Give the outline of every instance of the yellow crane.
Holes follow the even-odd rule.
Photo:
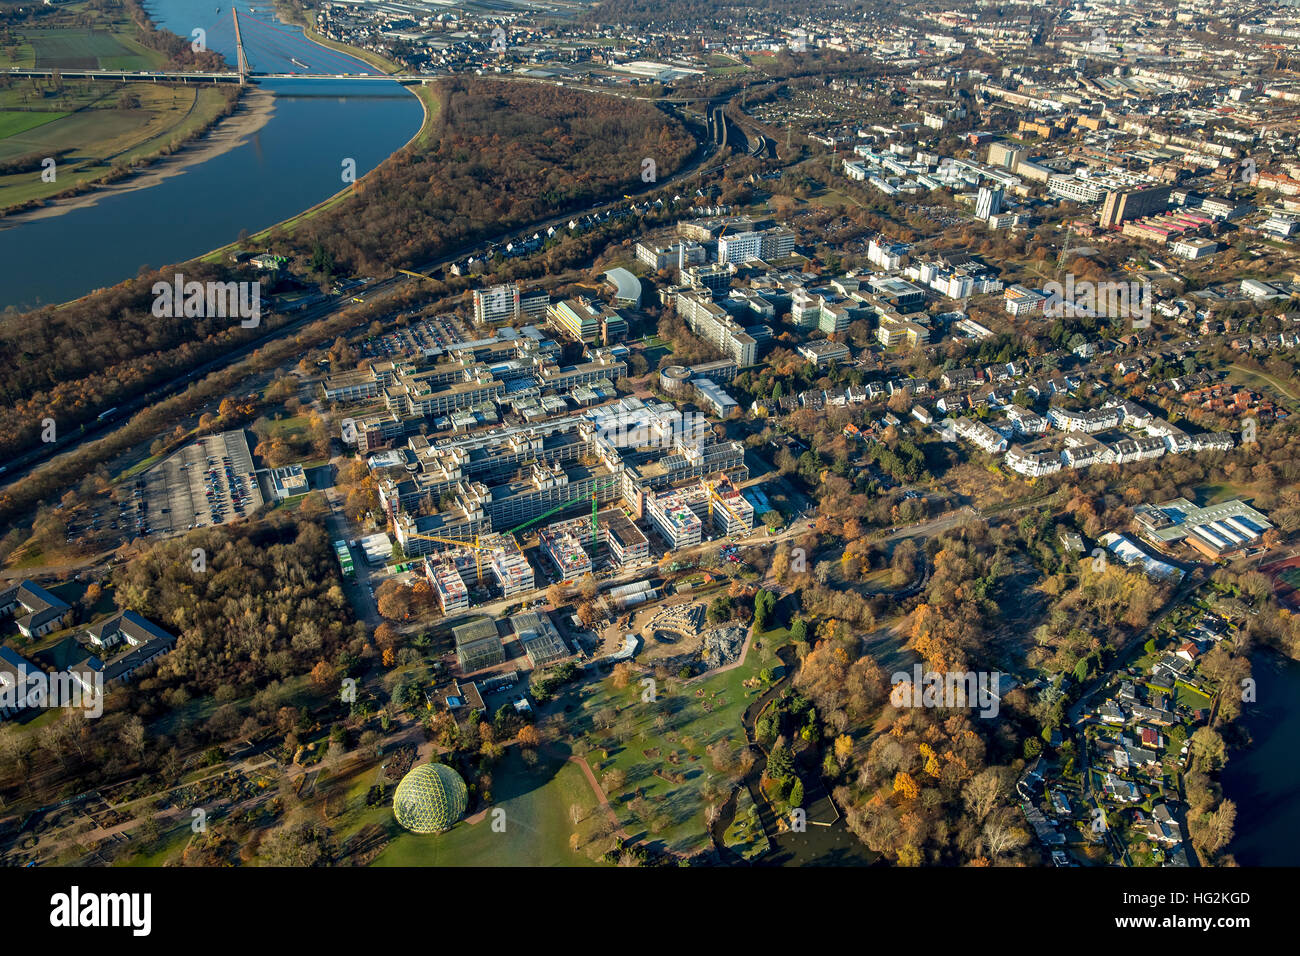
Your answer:
[[[706,479],[705,483],[709,492],[708,501],[708,512],[710,520],[712,521],[714,500],[716,499],[719,505],[738,523],[743,523],[739,516],[735,513],[721,496],[717,492],[716,487],[718,483]],[[725,479],[728,484],[732,484],[729,480]]]
[[[402,269],[396,269],[398,273],[406,275],[415,278],[423,279],[431,281],[436,281],[433,277],[423,273]]]
[[[446,544],[469,549],[475,552],[477,579],[481,583],[483,579],[482,563],[482,552],[492,552],[494,548],[479,543],[479,536],[475,535],[472,542],[424,534],[409,532],[407,537],[438,542]]]

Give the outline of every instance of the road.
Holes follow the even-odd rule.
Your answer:
[[[82,428],[65,430],[66,439],[52,444],[42,443],[12,458],[0,478],[0,490],[26,476],[36,467],[77,451],[91,439],[99,437],[125,422],[135,413],[187,388],[196,380],[241,361],[270,342],[284,338],[321,319],[348,308],[357,291],[353,288],[308,307],[302,314],[242,345],[237,346],[169,382],[135,398],[121,401],[109,419],[85,424]],[[569,220],[622,207],[628,200],[618,199],[594,204],[514,227],[464,244],[434,260],[413,266],[410,271],[428,273],[439,271],[490,245],[524,234],[566,224]],[[685,167],[666,179],[646,184],[638,182],[629,192],[634,198],[725,167],[729,162],[706,165],[716,149],[712,143],[699,143],[695,154]],[[410,283],[424,281],[399,273],[369,284],[364,288],[365,304],[370,305],[390,299]]]

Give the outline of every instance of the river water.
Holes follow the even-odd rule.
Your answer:
[[[376,166],[417,133],[424,114],[416,97],[397,83],[342,80],[270,80],[260,85],[275,95],[274,111],[267,124],[238,147],[147,188],[114,194],[86,207],[0,229],[0,308],[66,301],[133,276],[143,267],[182,262],[237,239],[242,229],[252,233],[290,217],[344,188],[343,161],[354,160],[357,178]],[[365,63],[307,41],[299,28],[276,23],[267,4],[239,0],[241,29],[252,71],[266,72],[376,73]],[[152,0],[146,4],[158,27],[189,38],[196,27],[206,30],[207,45],[235,63],[234,29],[228,0]]]
[[[1237,804],[1236,837],[1228,848],[1241,866],[1300,866],[1300,763],[1296,762],[1295,749],[1300,730],[1300,662],[1290,661],[1271,651],[1263,651],[1253,657],[1252,672],[1257,684],[1257,702],[1245,704],[1241,721],[1254,739],[1250,748],[1231,751],[1222,775],[1223,794]]]

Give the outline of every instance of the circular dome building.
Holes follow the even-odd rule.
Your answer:
[[[688,390],[692,371],[685,367],[676,365],[670,365],[661,370],[660,377],[660,386],[666,393],[674,395],[683,394]]]
[[[431,763],[415,767],[401,780],[395,791],[393,805],[396,820],[405,828],[415,833],[434,833],[448,829],[461,819],[468,805],[468,792],[465,782],[457,772],[450,767],[439,763]]]

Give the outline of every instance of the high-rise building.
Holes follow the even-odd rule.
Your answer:
[[[1167,185],[1142,189],[1120,190],[1112,190],[1107,195],[1102,208],[1100,222],[1101,228],[1110,228],[1121,225],[1124,221],[1149,216],[1165,211],[1168,206],[1172,187]]]
[[[712,344],[742,367],[753,365],[757,358],[757,343],[733,317],[719,306],[698,294],[678,293],[675,298],[675,306],[678,313],[694,333]]]
[[[500,284],[486,289],[475,290],[473,294],[474,317],[477,324],[495,324],[509,321],[518,316],[520,305],[520,290],[516,284]]]
[[[976,206],[976,218],[980,220],[986,220],[990,217],[1001,212],[1004,192],[1001,188],[993,188],[982,186],[978,192]]]

